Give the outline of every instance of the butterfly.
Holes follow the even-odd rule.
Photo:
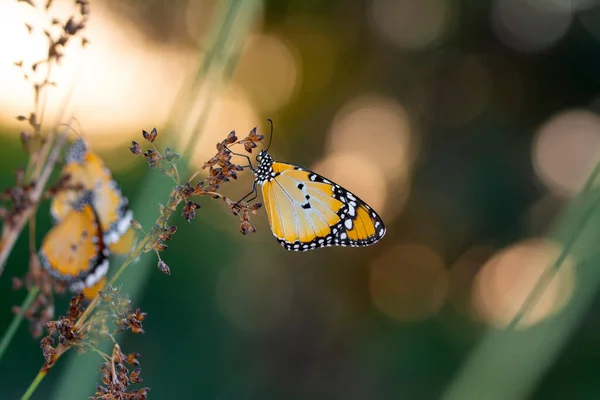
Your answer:
[[[67,152],[65,164],[61,174],[70,176],[69,184],[72,186],[79,185],[85,190],[93,191],[92,205],[98,215],[101,228],[104,233],[104,241],[113,253],[125,253],[130,249],[133,242],[134,233],[130,226],[130,221],[132,217],[132,212],[129,208],[127,198],[123,196],[117,184],[113,179],[110,171],[99,156],[90,150],[82,139],[77,139]],[[51,215],[56,222],[61,221],[72,209],[72,205],[79,194],[79,190],[63,190],[53,198],[50,208]]]
[[[53,226],[43,239],[39,254],[42,265],[47,269],[54,278],[67,282],[71,291],[76,292],[92,287],[102,281],[107,273],[109,265],[108,261],[109,251],[104,242],[104,233],[101,227],[98,214],[93,207],[93,192],[87,191],[82,194],[78,200],[71,204],[71,208],[57,224]]]
[[[366,203],[354,194],[336,183],[308,169],[292,164],[275,161],[268,153],[269,143],[266,150],[262,150],[256,157],[258,165],[255,169],[250,162],[249,167],[255,174],[253,190],[246,197],[253,193],[256,199],[256,184],[261,186],[264,203],[272,233],[278,241],[285,249],[295,251],[305,251],[323,247],[340,246],[362,247],[375,243],[384,236],[386,229],[380,216]],[[273,130],[272,120],[271,125],[271,139]]]

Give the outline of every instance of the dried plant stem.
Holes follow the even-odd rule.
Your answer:
[[[226,0],[219,3],[219,10],[216,14],[211,29],[210,38],[207,42],[207,52],[200,55],[197,68],[183,83],[172,107],[164,131],[172,133],[169,141],[176,147],[192,149],[193,145],[203,133],[208,113],[204,108],[210,108],[219,94],[222,84],[212,85],[210,81],[222,75],[227,79],[233,70],[241,50],[263,5],[262,0]],[[97,376],[97,366],[94,361],[83,357],[72,357],[50,397],[63,398],[84,398],[89,396]],[[135,200],[134,207],[136,218],[143,226],[148,226],[155,220],[156,203],[161,201],[162,194],[173,187],[161,177],[152,175],[139,184],[142,189]],[[121,280],[130,298],[134,303],[147,283],[150,273],[157,270],[143,258],[136,264],[137,272],[134,279],[126,275]],[[179,166],[186,169],[189,158],[185,156],[192,154],[183,154]],[[177,145],[175,140],[180,137],[191,138],[189,143]]]
[[[55,364],[62,354],[63,354],[71,348],[60,344],[56,348],[56,352],[49,361],[44,364],[26,391],[22,398],[23,399],[29,399],[43,379]],[[146,236],[129,255],[105,287],[113,285],[120,276],[135,259],[140,256],[146,245],[150,239],[149,235]],[[86,322],[96,307],[99,303],[101,299],[98,294],[91,302],[77,321],[74,328],[75,330],[80,329]]]
[[[15,316],[11,322],[7,330],[3,336],[0,342],[0,360],[1,360],[8,346],[15,334],[19,325],[23,319],[25,313],[31,305],[34,300],[39,292],[39,287],[33,286],[29,291],[27,296],[21,305],[19,311]]]
[[[105,286],[105,287],[113,285],[125,270],[136,258],[140,256],[146,245],[150,239],[149,235],[146,235],[144,238],[129,255],[111,279]],[[89,316],[98,304],[100,300],[100,296],[96,296],[85,310],[77,322],[76,327],[81,326]]]
[[[34,215],[37,210],[37,206],[41,198],[48,180],[58,159],[60,152],[66,141],[66,133],[61,133],[56,139],[52,150],[35,184],[31,199],[33,205],[19,215],[13,227],[11,227],[8,233],[3,239],[0,251],[0,277],[2,274],[9,255],[20,233],[29,219]]]

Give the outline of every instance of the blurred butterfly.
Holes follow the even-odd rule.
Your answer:
[[[132,212],[128,207],[128,200],[122,194],[110,171],[98,155],[90,151],[82,139],[78,139],[70,148],[66,156],[66,162],[62,170],[63,175],[70,174],[69,185],[82,185],[84,190],[89,190],[93,192],[92,205],[98,215],[101,229],[104,233],[104,241],[113,253],[127,253],[133,243],[134,233],[130,226],[130,221],[132,217]],[[54,221],[61,221],[72,209],[73,202],[81,193],[77,190],[62,190],[53,198],[50,209]]]
[[[249,167],[255,173],[254,190],[245,197],[253,193],[256,199],[256,184],[261,185],[263,198],[272,233],[286,250],[303,251],[332,246],[347,246],[358,247],[371,245],[381,239],[386,231],[383,221],[373,209],[350,191],[314,172],[296,165],[274,161],[268,152],[270,141],[267,149],[260,152],[256,158],[258,164],[257,168]],[[273,130],[272,120],[271,125],[271,139]]]
[[[98,215],[92,206],[93,194],[89,191],[82,194],[76,202],[72,203],[70,209],[57,224],[53,226],[43,239],[39,254],[42,265],[57,279],[67,282],[71,291],[78,292],[91,287],[102,281],[108,271],[108,260],[109,252],[105,245],[103,231],[100,224]]]

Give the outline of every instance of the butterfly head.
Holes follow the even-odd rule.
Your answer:
[[[256,158],[258,165],[255,172],[257,182],[261,184],[271,179],[273,170],[272,171],[272,166],[274,162],[273,158],[269,154],[267,150],[261,150]]]
[[[65,160],[67,164],[74,163],[81,164],[84,162],[87,151],[87,147],[83,139],[79,138],[73,144],[69,149],[66,156],[66,160]]]

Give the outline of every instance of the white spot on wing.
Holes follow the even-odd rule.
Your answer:
[[[353,217],[354,215],[355,217],[355,208],[351,205],[349,205],[348,214]]]

